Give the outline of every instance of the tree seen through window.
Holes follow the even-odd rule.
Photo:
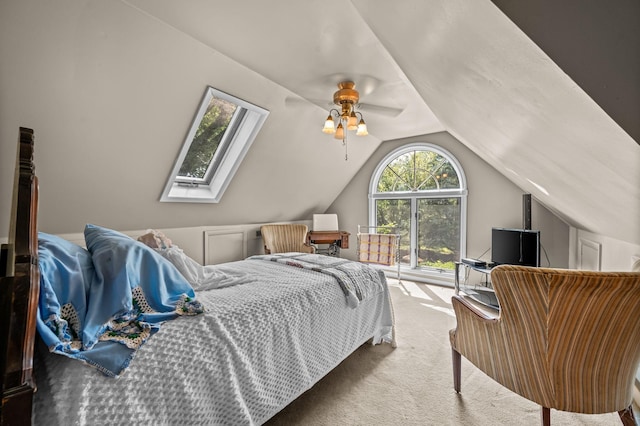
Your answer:
[[[213,158],[218,149],[228,127],[236,110],[237,105],[220,98],[212,97],[205,113],[196,131],[195,135],[179,171],[178,176],[190,178],[204,179]]]
[[[463,198],[466,194],[462,172],[452,156],[445,151],[433,146],[423,144],[402,148],[389,156],[378,166],[374,177],[371,210],[371,216],[375,221],[375,226],[387,226],[396,230],[401,236],[401,262],[411,267],[433,269],[443,271],[453,271],[456,262],[461,256],[461,235],[463,215]]]

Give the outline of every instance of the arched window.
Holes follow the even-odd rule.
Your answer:
[[[378,166],[371,179],[369,195],[369,224],[377,226],[389,226],[397,229],[401,236],[401,261],[404,266],[419,269],[425,272],[453,273],[455,262],[464,255],[466,228],[466,180],[462,169],[456,158],[440,147],[425,143],[418,143],[404,146],[388,154]]]

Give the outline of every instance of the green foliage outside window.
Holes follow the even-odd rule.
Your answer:
[[[402,155],[393,160],[385,169],[378,183],[378,192],[394,192],[413,191],[411,192],[457,188],[461,186],[457,175],[451,164],[443,157],[437,153],[432,151],[415,151]]]
[[[197,130],[186,156],[178,173],[178,176],[193,178],[204,179],[208,168],[219,146],[236,109],[237,105],[222,99],[213,97],[210,102]]]
[[[402,263],[409,263],[410,251],[410,233],[411,225],[410,220],[411,204],[409,199],[381,199],[376,201],[376,223],[379,229],[389,228],[400,235],[400,258]],[[383,231],[376,232],[387,233]]]
[[[444,269],[454,269],[456,260],[460,258],[459,248],[460,234],[460,208],[459,197],[451,198],[434,198],[418,200],[418,262],[420,266],[426,266]]]
[[[461,214],[459,197],[438,197],[438,191],[449,189],[460,189],[460,181],[454,168],[448,160],[436,152],[428,150],[415,150],[396,157],[386,166],[377,183],[377,193],[407,193],[408,198],[376,198],[376,225],[393,225],[401,236],[401,261],[409,264],[411,252],[411,198],[417,198],[417,266],[441,269],[454,270],[455,262],[460,256],[460,226]]]

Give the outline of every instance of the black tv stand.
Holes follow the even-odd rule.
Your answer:
[[[462,294],[485,306],[495,310],[499,310],[499,304],[496,296],[490,281],[490,275],[492,267],[486,265],[482,266],[477,266],[463,261],[455,262],[455,294]],[[481,274],[480,282],[475,283],[469,283],[469,279],[470,271],[475,271]],[[465,278],[461,284],[460,280],[461,267],[464,272]]]
[[[476,268],[484,268],[487,266],[486,262],[478,259],[472,258],[464,258],[460,260],[462,261],[461,262],[467,265],[469,265]]]

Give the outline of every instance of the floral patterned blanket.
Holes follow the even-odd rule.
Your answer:
[[[130,363],[138,349],[158,330],[163,322],[185,315],[194,315],[203,312],[203,308],[195,298],[195,293],[191,286],[172,264],[145,245],[115,231],[88,224],[85,230],[86,249],[54,235],[39,233],[40,300],[37,321],[38,332],[51,352],[74,358],[96,368],[107,376],[117,377]]]

